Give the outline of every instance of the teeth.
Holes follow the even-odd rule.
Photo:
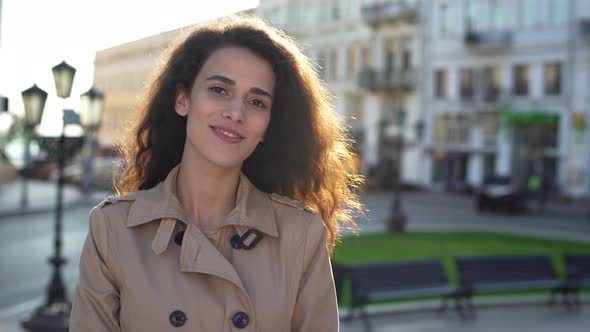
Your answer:
[[[226,136],[232,138],[238,138],[239,136],[234,134],[220,129],[219,131]]]

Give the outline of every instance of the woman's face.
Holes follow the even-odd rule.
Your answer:
[[[187,139],[185,143],[183,160],[187,158],[196,162],[203,162],[225,168],[241,168],[242,164],[251,154],[264,137],[270,119],[275,83],[275,76],[270,63],[243,47],[224,47],[213,52],[207,60],[196,77],[191,91],[181,90],[177,91],[175,110],[180,116],[187,116]]]

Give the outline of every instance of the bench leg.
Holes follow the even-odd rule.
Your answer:
[[[573,287],[567,286],[562,286],[557,288],[551,289],[549,297],[547,304],[550,305],[556,305],[556,297],[559,295],[561,299],[560,303],[568,309],[568,310],[576,308],[576,300],[572,300],[571,298],[575,298],[577,294],[577,290]]]
[[[366,305],[361,308],[361,318],[366,331],[371,331],[372,329],[372,328],[368,314]]]
[[[547,305],[554,305],[555,303],[555,294],[553,290],[551,290],[549,296],[547,303]]]
[[[568,287],[564,289],[563,294],[564,300],[564,304],[568,310],[577,310],[581,308],[581,302],[579,296],[579,289],[576,287]]]
[[[446,311],[448,307],[448,301],[450,296],[448,295],[446,295],[442,297],[441,304],[438,310],[438,311],[442,313],[446,312]]]
[[[556,289],[551,289],[550,291],[549,298],[547,303],[548,305],[552,305],[556,304],[555,298],[558,290]],[[562,296],[562,300],[563,302],[563,298]]]
[[[471,296],[460,296],[455,298],[455,308],[458,314],[462,319],[475,318],[477,315],[476,309],[472,302]]]
[[[574,303],[578,306],[581,306],[581,301],[579,293],[579,291],[577,288],[573,293],[574,301],[573,299]]]
[[[348,314],[346,318],[345,318],[346,320],[351,321],[353,320],[355,315],[355,311],[359,308],[357,304],[353,303],[351,303],[351,306]]]

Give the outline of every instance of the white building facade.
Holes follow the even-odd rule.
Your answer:
[[[524,187],[529,175],[536,173],[550,178],[560,192],[575,196],[588,194],[590,162],[590,137],[587,132],[590,97],[589,85],[590,81],[590,0],[433,0],[429,6],[430,26],[423,29],[430,61],[422,63],[429,75],[426,107],[429,112],[427,146],[429,183],[450,190],[479,185],[486,177],[494,175],[509,175]]]
[[[529,174],[536,173],[551,177],[560,191],[574,196],[587,194],[590,186],[590,136],[587,131],[590,103],[590,0],[340,0],[261,0],[256,13],[294,36],[317,66],[320,74],[335,97],[335,108],[343,117],[358,141],[363,173],[379,183],[393,174],[400,145],[398,138],[403,133],[401,176],[403,183],[446,190],[463,190],[479,185],[487,176],[508,175],[524,186]]]
[[[420,96],[421,73],[419,65],[422,61],[421,51],[419,1],[401,1],[391,2],[358,0],[326,1],[296,0],[261,0],[257,15],[282,28],[295,38],[316,65],[320,75],[335,98],[334,107],[345,120],[358,144],[357,148],[361,157],[361,170],[371,181],[378,182],[391,179],[398,154],[395,149],[400,133],[404,134],[405,144],[401,168],[401,175],[404,183],[426,184],[421,166],[425,164],[418,137],[424,122],[420,102],[424,98]]]

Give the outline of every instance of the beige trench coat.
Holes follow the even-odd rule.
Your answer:
[[[109,197],[90,212],[90,228],[80,259],[80,277],[75,292],[70,322],[70,331],[141,331],[338,331],[338,314],[334,285],[326,243],[326,232],[321,216],[302,205],[285,197],[264,193],[256,189],[243,174],[240,178],[236,206],[219,229],[204,232],[190,222],[175,195],[178,165],[162,183],[151,189],[123,196]],[[232,247],[231,238],[237,234],[242,235],[252,228],[259,230],[263,236],[262,240],[250,250]],[[244,238],[244,244],[251,244],[255,236]]]

